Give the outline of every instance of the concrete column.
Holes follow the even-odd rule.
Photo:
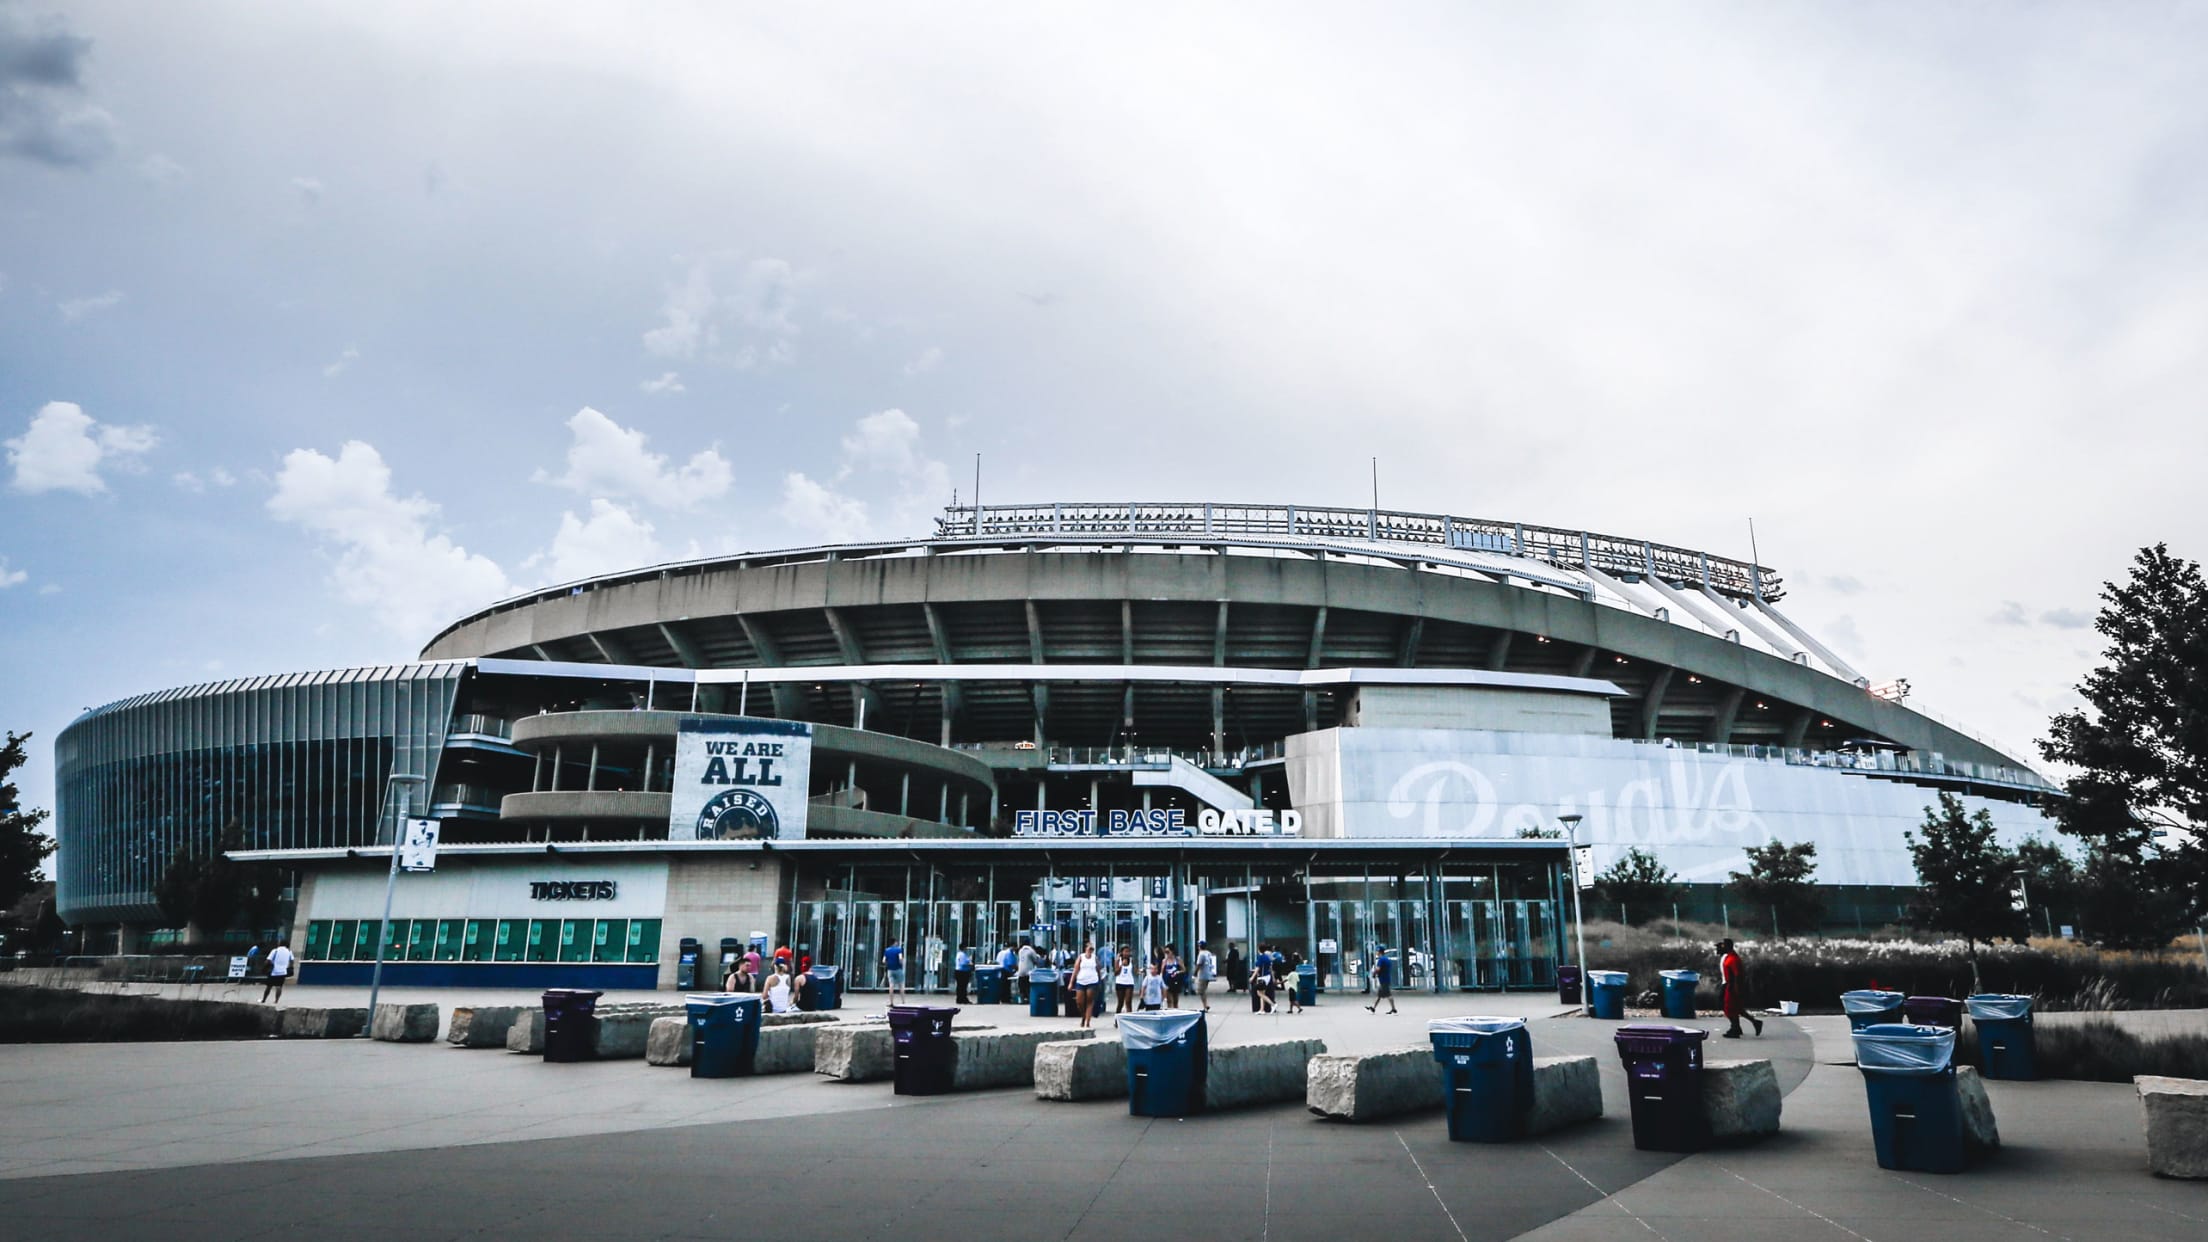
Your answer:
[[[650,792],[656,769],[656,743],[648,743],[642,776],[641,792]]]
[[[1100,778],[1092,777],[1089,800],[1089,810],[1096,811],[1100,809]]]
[[[554,792],[559,791],[560,769],[563,757],[563,748],[556,745],[554,753],[549,791]]]
[[[593,743],[591,749],[589,763],[586,773],[586,791],[595,791],[600,754],[598,744]]]
[[[947,780],[940,786],[939,793],[938,823],[948,823],[949,809],[948,795],[949,791],[949,784]]]
[[[906,771],[901,776],[899,814],[909,816],[910,812],[911,778],[910,772]]]

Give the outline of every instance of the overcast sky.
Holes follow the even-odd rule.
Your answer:
[[[2095,591],[2149,541],[2207,555],[2208,8],[2146,5],[1115,6],[127,4],[0,4],[0,726],[37,731],[26,798],[51,805],[51,737],[84,707],[167,686],[253,673],[400,661],[460,612],[530,586],[680,555],[919,532],[985,453],[985,501],[1203,499],[1365,504],[1375,455],[1384,506],[1591,528],[1746,557],[1750,517],[1795,617],[1875,677],[1909,677],[1922,705],[2022,749],[2098,653]]]

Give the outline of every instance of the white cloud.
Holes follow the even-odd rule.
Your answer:
[[[360,356],[357,347],[349,344],[333,361],[323,367],[322,372],[325,378],[334,378],[349,368]]]
[[[573,512],[564,512],[549,550],[532,559],[528,567],[541,569],[544,583],[559,583],[650,565],[669,559],[655,536],[655,527],[626,508],[602,498],[592,498],[588,520],[578,519]]]
[[[679,395],[687,390],[675,371],[665,371],[656,379],[643,381],[639,385],[640,390],[649,395]]]
[[[2064,608],[2055,608],[2045,612],[2040,616],[2041,623],[2057,629],[2076,630],[2091,628],[2095,624],[2096,618],[2094,614],[2080,609]]]
[[[2016,601],[2010,600],[2003,602],[1995,612],[1987,617],[1987,623],[2002,626],[2023,626],[2030,623],[2022,604]]]
[[[780,515],[792,525],[830,543],[854,541],[865,537],[869,526],[867,507],[863,501],[843,495],[799,472],[785,476]]]
[[[7,556],[0,556],[0,591],[19,585],[29,579],[27,571],[10,569]]]
[[[584,407],[566,423],[572,435],[565,473],[556,477],[539,470],[535,480],[554,484],[588,495],[630,497],[673,508],[685,508],[726,494],[734,477],[731,465],[713,446],[697,452],[681,468],[670,470],[667,456],[649,451],[645,433],[618,424],[594,408]]]
[[[399,497],[392,492],[390,470],[374,447],[362,441],[347,441],[334,459],[310,448],[286,454],[267,508],[272,517],[307,528],[337,554],[330,579],[342,599],[374,614],[392,631],[413,638],[426,637],[435,627],[509,593],[507,576],[493,560],[467,551],[434,526],[439,506],[420,496]]]
[[[780,515],[795,526],[824,541],[839,542],[879,535],[918,533],[928,514],[949,500],[950,484],[947,466],[922,452],[920,424],[903,410],[894,408],[861,417],[839,441],[840,461],[832,482],[857,484],[854,490],[888,497],[887,530],[878,529],[865,502],[799,472],[786,476]]]
[[[48,596],[61,593],[64,589],[60,584],[52,583],[44,583],[38,589],[37,594],[41,596]]]
[[[5,441],[9,460],[14,469],[13,488],[32,494],[60,490],[92,496],[108,490],[100,472],[104,466],[132,471],[141,468],[138,459],[159,442],[151,426],[126,426],[98,423],[73,402],[49,402],[34,415],[22,436]]]
[[[915,358],[907,362],[903,369],[905,376],[916,376],[936,370],[944,360],[946,354],[940,347],[930,346]]]
[[[701,356],[745,371],[793,362],[798,326],[793,318],[798,275],[788,262],[770,257],[745,261],[725,290],[717,287],[717,271],[729,262],[717,257],[693,263],[681,284],[670,286],[661,309],[661,322],[641,336],[645,350],[658,357],[686,359]]]
[[[64,322],[74,323],[111,308],[126,300],[126,295],[118,290],[110,290],[103,293],[64,300],[57,305]]]
[[[166,189],[185,179],[188,170],[168,155],[156,153],[145,158],[138,166],[139,175],[159,189]]]
[[[192,471],[180,471],[172,474],[172,483],[178,488],[195,494],[204,493],[210,485],[227,488],[235,483],[235,476],[223,468],[217,467],[208,471],[204,476]]]
[[[310,207],[318,205],[324,197],[325,187],[319,179],[307,176],[296,176],[291,179],[290,184],[299,197],[302,203]]]

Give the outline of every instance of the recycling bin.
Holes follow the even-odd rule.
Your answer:
[[[1440,1066],[1450,1140],[1468,1142],[1506,1142],[1523,1136],[1533,1103],[1532,1045],[1524,1018],[1462,1017],[1431,1021],[1428,1028],[1433,1057]]]
[[[1661,980],[1661,1013],[1663,1017],[1678,1020],[1696,1018],[1695,996],[1700,980],[1699,972],[1690,970],[1668,970],[1659,972]]]
[[[596,1025],[595,1003],[603,993],[599,991],[572,989],[548,989],[541,995],[545,1021],[544,1060],[548,1062],[580,1062],[591,1059]]]
[[[678,947],[678,968],[676,985],[678,989],[686,990],[698,987],[699,963],[701,944],[696,938],[681,938]]]
[[[1625,998],[1629,980],[1628,972],[1604,970],[1587,971],[1591,1017],[1616,1021],[1623,1019]]]
[[[1902,1005],[1903,1020],[1906,1024],[1944,1027],[1952,1030],[1959,1029],[1963,1012],[1963,1003],[1957,999],[1929,996],[1909,996]]]
[[[1559,1004],[1581,1004],[1582,968],[1577,965],[1561,965],[1557,968],[1556,975]]]
[[[976,1004],[991,1005],[1002,1003],[1004,983],[1002,966],[977,966],[974,972],[974,998]]]
[[[1980,1052],[1981,1071],[1987,1079],[2029,1081],[2037,1079],[2032,997],[2009,994],[1976,994],[1965,999],[1965,1006],[1975,1028]]]
[[[842,985],[839,967],[815,965],[809,973],[813,982],[813,1008],[825,1011],[841,1010]]]
[[[1058,1015],[1058,988],[1059,972],[1052,968],[1037,968],[1031,971],[1029,982],[1029,1014],[1036,1017],[1053,1017]]]
[[[1125,1050],[1130,1116],[1183,1117],[1198,1113],[1203,1109],[1208,1051],[1207,1025],[1202,1011],[1167,1010],[1119,1014],[1117,1020]]]
[[[753,1075],[763,1013],[762,996],[740,992],[688,995],[686,1002],[691,1039],[691,1076],[695,1078],[722,1078]]]
[[[1618,1028],[1614,1038],[1626,1072],[1635,1146],[1642,1150],[1682,1152],[1699,1151],[1708,1141],[1706,1120],[1702,1112],[1700,1080],[1707,1030],[1659,1024],[1631,1024]]]
[[[1960,1173],[1968,1163],[1965,1126],[1952,1058],[1956,1033],[1952,1028],[1906,1024],[1874,1024],[1852,1032],[1858,1066],[1863,1073],[1878,1165],[1883,1169],[1932,1173]]]
[[[1873,1025],[1898,1023],[1902,1021],[1904,995],[1899,992],[1879,990],[1854,990],[1842,994],[1840,999],[1852,1032]]]
[[[1318,974],[1315,964],[1307,962],[1297,965],[1296,972],[1297,1003],[1301,1006],[1313,1006],[1316,1000]]]
[[[951,1036],[953,1016],[960,1011],[954,1007],[916,1006],[891,1006],[887,1012],[894,1045],[893,1092],[900,1095],[930,1095],[948,1093],[952,1088],[956,1052]]]

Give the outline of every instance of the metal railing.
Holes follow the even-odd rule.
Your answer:
[[[1952,778],[2057,793],[2059,789],[2033,770],[1957,760],[1915,752],[1824,750],[1770,746],[1629,739],[1640,745],[1777,762],[1793,765],[1868,772]]]
[[[499,809],[503,795],[499,789],[475,783],[455,783],[438,786],[430,799],[432,808],[447,807],[461,807],[485,809],[495,812]]]
[[[483,714],[463,714],[454,718],[447,735],[476,735],[507,739],[511,738],[511,722],[504,718]]]

